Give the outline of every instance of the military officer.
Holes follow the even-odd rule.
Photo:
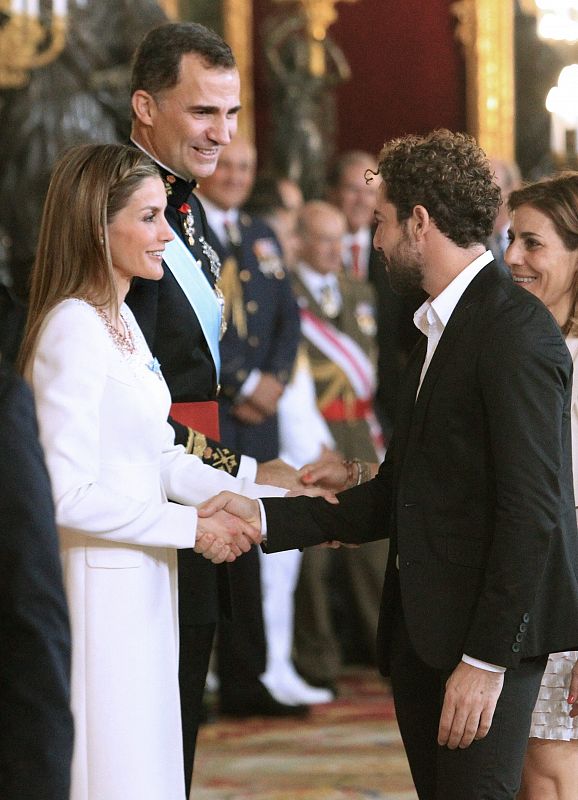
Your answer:
[[[300,256],[293,283],[301,315],[301,328],[316,386],[318,406],[329,427],[338,448],[348,460],[358,457],[364,461],[376,461],[375,422],[372,409],[376,381],[375,372],[377,353],[375,299],[371,285],[346,276],[342,271],[341,248],[345,225],[344,215],[332,205],[319,201],[309,201],[301,210],[299,220],[301,242]],[[379,595],[387,554],[387,544],[382,540],[354,550],[307,549],[304,554],[296,597],[295,645],[297,666],[311,684],[333,688],[341,668],[342,652],[332,615],[329,588],[332,571],[339,569],[345,574],[361,628],[359,640],[369,651],[369,658],[374,658],[373,648],[379,611]]]
[[[221,429],[225,440],[262,462],[277,458],[279,447],[277,404],[291,375],[299,341],[299,318],[289,279],[285,271],[279,245],[272,231],[264,222],[241,211],[241,207],[249,196],[255,179],[256,157],[254,146],[237,136],[223,151],[215,171],[200,182],[200,194],[209,222],[218,240],[217,248],[223,263],[221,285],[225,298],[227,329],[221,344],[222,369],[221,376],[222,390],[219,403]],[[253,714],[255,702],[262,693],[261,677],[266,669],[266,635],[263,622],[261,593],[254,595],[260,584],[259,558],[256,551],[230,569],[234,606],[242,610],[242,617],[221,622],[218,648],[221,707],[227,712],[241,716]],[[253,602],[251,615],[246,613],[249,592]],[[302,711],[300,703],[294,702],[295,708]]]
[[[185,424],[174,423],[176,440],[205,461],[236,476],[271,484],[293,486],[292,471],[276,461],[258,466],[255,461],[194,431],[195,415],[204,414],[203,428],[215,430],[219,366],[220,299],[215,290],[221,265],[212,245],[203,209],[193,191],[197,180],[213,172],[223,146],[227,144],[236,130],[240,90],[239,75],[232,52],[217,34],[196,23],[169,23],[151,30],[135,53],[131,85],[132,121],[131,140],[155,160],[165,182],[168,204],[166,216],[176,234],[171,261],[165,249],[164,277],[158,282],[136,280],[127,298],[154,354],[159,360],[174,401],[181,404],[175,411]],[[180,679],[186,782],[190,788],[197,730],[201,715],[203,692],[219,607],[227,613],[230,604],[227,567],[217,567],[190,551],[180,551],[179,558]],[[279,713],[285,709],[265,695],[258,710]]]

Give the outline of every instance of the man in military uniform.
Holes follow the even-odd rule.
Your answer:
[[[235,448],[262,461],[277,458],[279,450],[277,404],[291,375],[300,337],[299,318],[289,278],[284,269],[280,248],[272,230],[259,219],[239,210],[250,195],[255,176],[256,154],[254,147],[241,137],[237,137],[223,151],[215,171],[200,182],[200,193],[210,226],[216,235],[218,252],[223,263],[221,285],[225,298],[227,329],[221,344],[222,368],[221,372],[222,390],[219,403],[221,429],[224,440],[233,444]],[[243,612],[240,617],[221,621],[218,646],[221,708],[226,712],[242,716],[252,715],[264,687],[259,678],[266,671],[266,636],[263,622],[259,559],[256,551],[230,569],[233,606]],[[245,613],[248,596],[254,596],[252,616]]]
[[[300,258],[293,282],[301,314],[301,328],[316,385],[318,406],[329,427],[338,448],[346,457],[375,462],[377,457],[370,427],[374,422],[372,408],[375,385],[376,343],[375,299],[372,289],[367,283],[350,278],[342,272],[341,249],[345,225],[344,215],[332,205],[317,200],[305,204],[299,218],[301,239]],[[307,549],[304,554],[296,599],[295,643],[297,666],[311,684],[332,687],[341,670],[342,654],[333,620],[330,600],[331,570],[338,568],[348,579],[351,599],[356,609],[360,625],[359,640],[371,649],[368,657],[375,658],[373,648],[379,611],[379,595],[387,554],[387,544],[382,540],[354,550]]]
[[[165,251],[164,276],[159,282],[136,280],[127,299],[155,356],[159,359],[174,402],[183,405],[174,410],[186,422],[196,404],[209,416],[218,392],[220,307],[216,287],[220,267],[219,260],[211,245],[204,210],[193,192],[197,179],[213,172],[222,147],[228,143],[235,132],[240,104],[240,79],[231,50],[221,38],[201,25],[190,23],[168,23],[148,33],[135,54],[131,86],[133,122],[130,139],[157,162],[167,190],[167,218],[177,237]],[[202,698],[219,606],[227,613],[230,600],[226,567],[217,567],[188,550],[179,553],[180,676],[186,782],[190,786],[196,737],[202,706]],[[277,461],[257,466],[256,462],[196,433],[192,425],[173,422],[176,441],[214,466],[235,475],[263,483],[293,486],[293,472]],[[280,712],[284,710],[268,696],[269,711]],[[214,429],[215,419],[204,420]],[[169,250],[174,251],[169,265]]]

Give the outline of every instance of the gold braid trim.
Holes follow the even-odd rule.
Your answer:
[[[345,405],[351,407],[351,417],[353,418],[353,411],[356,400],[356,395],[346,375],[342,369],[332,362],[325,362],[322,364],[316,364],[312,365],[312,372],[316,385],[318,393],[318,405],[321,411],[332,402],[337,399],[342,399]],[[319,386],[321,382],[329,384],[321,390]]]
[[[186,447],[186,454],[192,454],[202,459],[204,451],[207,447],[207,438],[202,434],[188,427],[188,435]]]
[[[230,257],[226,259],[221,268],[221,273],[219,283],[219,287],[222,292],[225,299],[225,310],[224,315],[227,322],[231,321],[235,328],[240,339],[247,339],[247,322],[242,285],[239,276],[239,271],[237,262],[235,258]]]

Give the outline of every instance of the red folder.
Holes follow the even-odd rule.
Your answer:
[[[204,401],[206,402],[184,403],[175,403],[171,405],[170,412],[170,416],[178,422],[199,432],[212,439],[219,441],[220,437],[218,409],[218,403],[215,401]]]

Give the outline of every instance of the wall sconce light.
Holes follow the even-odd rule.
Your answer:
[[[546,100],[546,107],[551,115],[551,149],[555,160],[559,166],[575,166],[578,158],[578,140],[577,136],[578,124],[578,64],[573,64],[563,68],[560,74],[557,86],[551,87]]]

